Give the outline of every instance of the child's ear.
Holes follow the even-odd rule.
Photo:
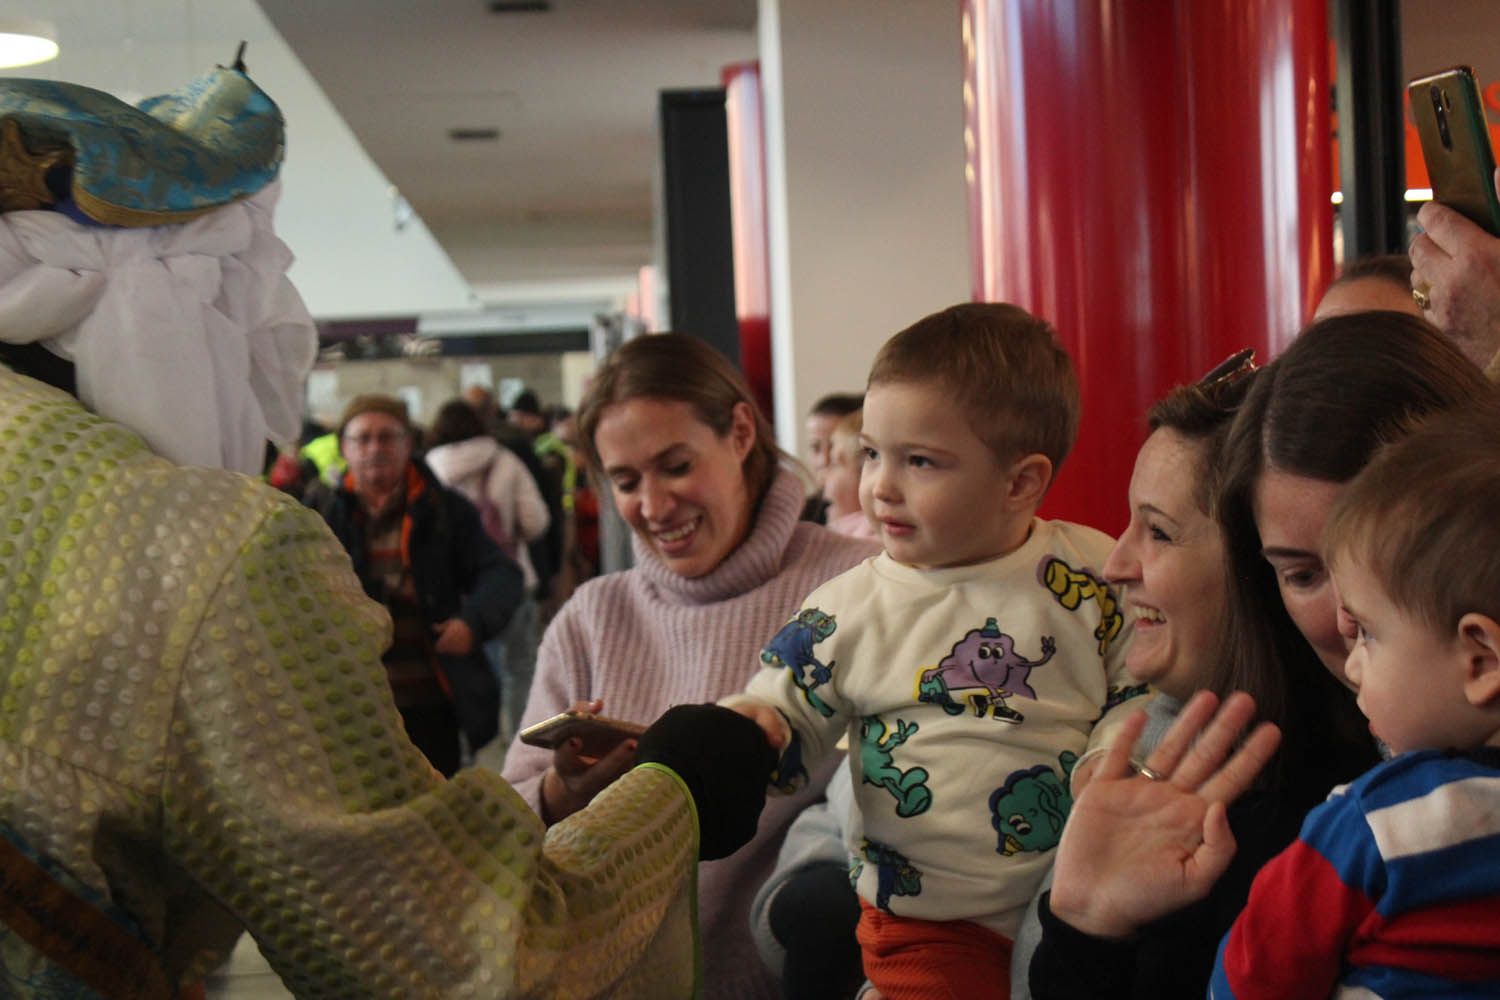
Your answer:
[[[1053,467],[1049,458],[1039,453],[1034,453],[1021,456],[1010,468],[1010,482],[1006,500],[1013,509],[1020,510],[1038,507],[1051,482]]]
[[[1458,624],[1458,640],[1464,661],[1464,690],[1467,700],[1477,707],[1500,707],[1500,623],[1486,615],[1471,612],[1462,616]]]

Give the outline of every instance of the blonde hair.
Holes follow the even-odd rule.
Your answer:
[[[962,303],[925,317],[890,338],[878,352],[867,383],[870,388],[882,383],[934,381],[950,394],[967,415],[972,431],[986,443],[999,461],[1008,463],[1019,455],[1039,453],[1049,458],[1056,474],[1076,438],[1080,409],[1079,390],[1072,363],[1050,324],[1016,306],[1002,303]]]
[[[856,410],[840,418],[830,436],[830,456],[833,461],[848,459],[856,468],[863,459],[863,450],[858,440],[862,429],[862,410]]]

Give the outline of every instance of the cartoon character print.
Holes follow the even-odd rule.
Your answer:
[[[790,794],[798,790],[807,784],[809,776],[803,761],[804,757],[801,736],[797,730],[793,727],[790,741],[783,750],[777,765],[771,774],[770,786],[782,792]]]
[[[887,913],[892,913],[889,903],[892,896],[915,896],[920,894],[922,873],[900,852],[886,845],[863,838],[861,845],[861,851],[866,861],[877,866],[877,887],[876,906]],[[856,857],[851,867],[851,884],[857,883],[865,863]]]
[[[1003,785],[992,793],[989,800],[991,822],[998,835],[997,853],[1007,857],[1023,852],[1045,852],[1056,847],[1072,803],[1067,781],[1078,755],[1064,750],[1058,758],[1064,774],[1061,779],[1050,766],[1044,764],[1011,773]]]
[[[1086,600],[1096,601],[1100,612],[1100,620],[1094,631],[1098,646],[1099,655],[1104,656],[1123,627],[1124,619],[1114,592],[1107,583],[1086,570],[1075,570],[1062,560],[1054,556],[1047,556],[1038,567],[1038,578],[1064,608],[1075,612]]]
[[[1112,686],[1108,688],[1106,700],[1102,708],[1102,714],[1135,697],[1144,696],[1150,693],[1149,685],[1144,683],[1133,685]]]
[[[781,629],[760,652],[760,661],[768,667],[791,669],[794,682],[810,706],[825,718],[833,716],[833,709],[815,694],[815,688],[831,681],[834,662],[824,664],[815,656],[814,645],[830,637],[838,628],[834,616],[815,608],[807,608],[802,610]]]
[[[891,732],[879,716],[867,716],[861,721],[860,757],[863,782],[886,789],[896,801],[896,815],[905,818],[916,816],[926,811],[932,803],[932,793],[925,783],[929,773],[924,768],[916,767],[903,771],[893,763],[893,751],[919,730],[918,724],[896,719],[896,731]]]
[[[1042,658],[1032,661],[1016,652],[1013,638],[999,631],[997,619],[990,617],[982,628],[970,630],[937,666],[923,671],[918,676],[918,701],[939,704],[950,715],[962,714],[963,706],[953,700],[951,692],[982,689],[981,693],[971,694],[967,699],[976,717],[983,717],[988,708],[993,718],[1012,723],[1024,721],[1024,715],[1008,706],[1008,698],[1023,697],[1036,700],[1036,694],[1029,683],[1030,671],[1047,663],[1057,650],[1053,637],[1045,636],[1041,639]]]

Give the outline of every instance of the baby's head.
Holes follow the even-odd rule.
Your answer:
[[[868,382],[861,438],[868,456],[861,480],[861,505],[876,517],[888,552],[899,561],[923,567],[964,565],[1003,555],[1025,541],[1033,514],[1075,439],[1080,411],[1077,382],[1071,363],[1050,325],[1013,305],[972,303],[954,306],[920,320],[886,342],[875,359]]]
[[[1500,492],[1500,406],[1488,402],[1435,415],[1407,436],[1382,449],[1336,501],[1325,530],[1324,555],[1340,599],[1340,627],[1351,646],[1345,672],[1359,690],[1359,704],[1376,735],[1397,752],[1420,749],[1471,749],[1500,741],[1500,520],[1493,511]]]

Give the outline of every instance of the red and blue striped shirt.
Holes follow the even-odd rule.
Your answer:
[[[1222,941],[1209,993],[1211,1000],[1323,998],[1500,997],[1500,750],[1489,748],[1469,753],[1417,751],[1384,762],[1338,790],[1307,816],[1298,840],[1269,863],[1256,878],[1246,907]]]

